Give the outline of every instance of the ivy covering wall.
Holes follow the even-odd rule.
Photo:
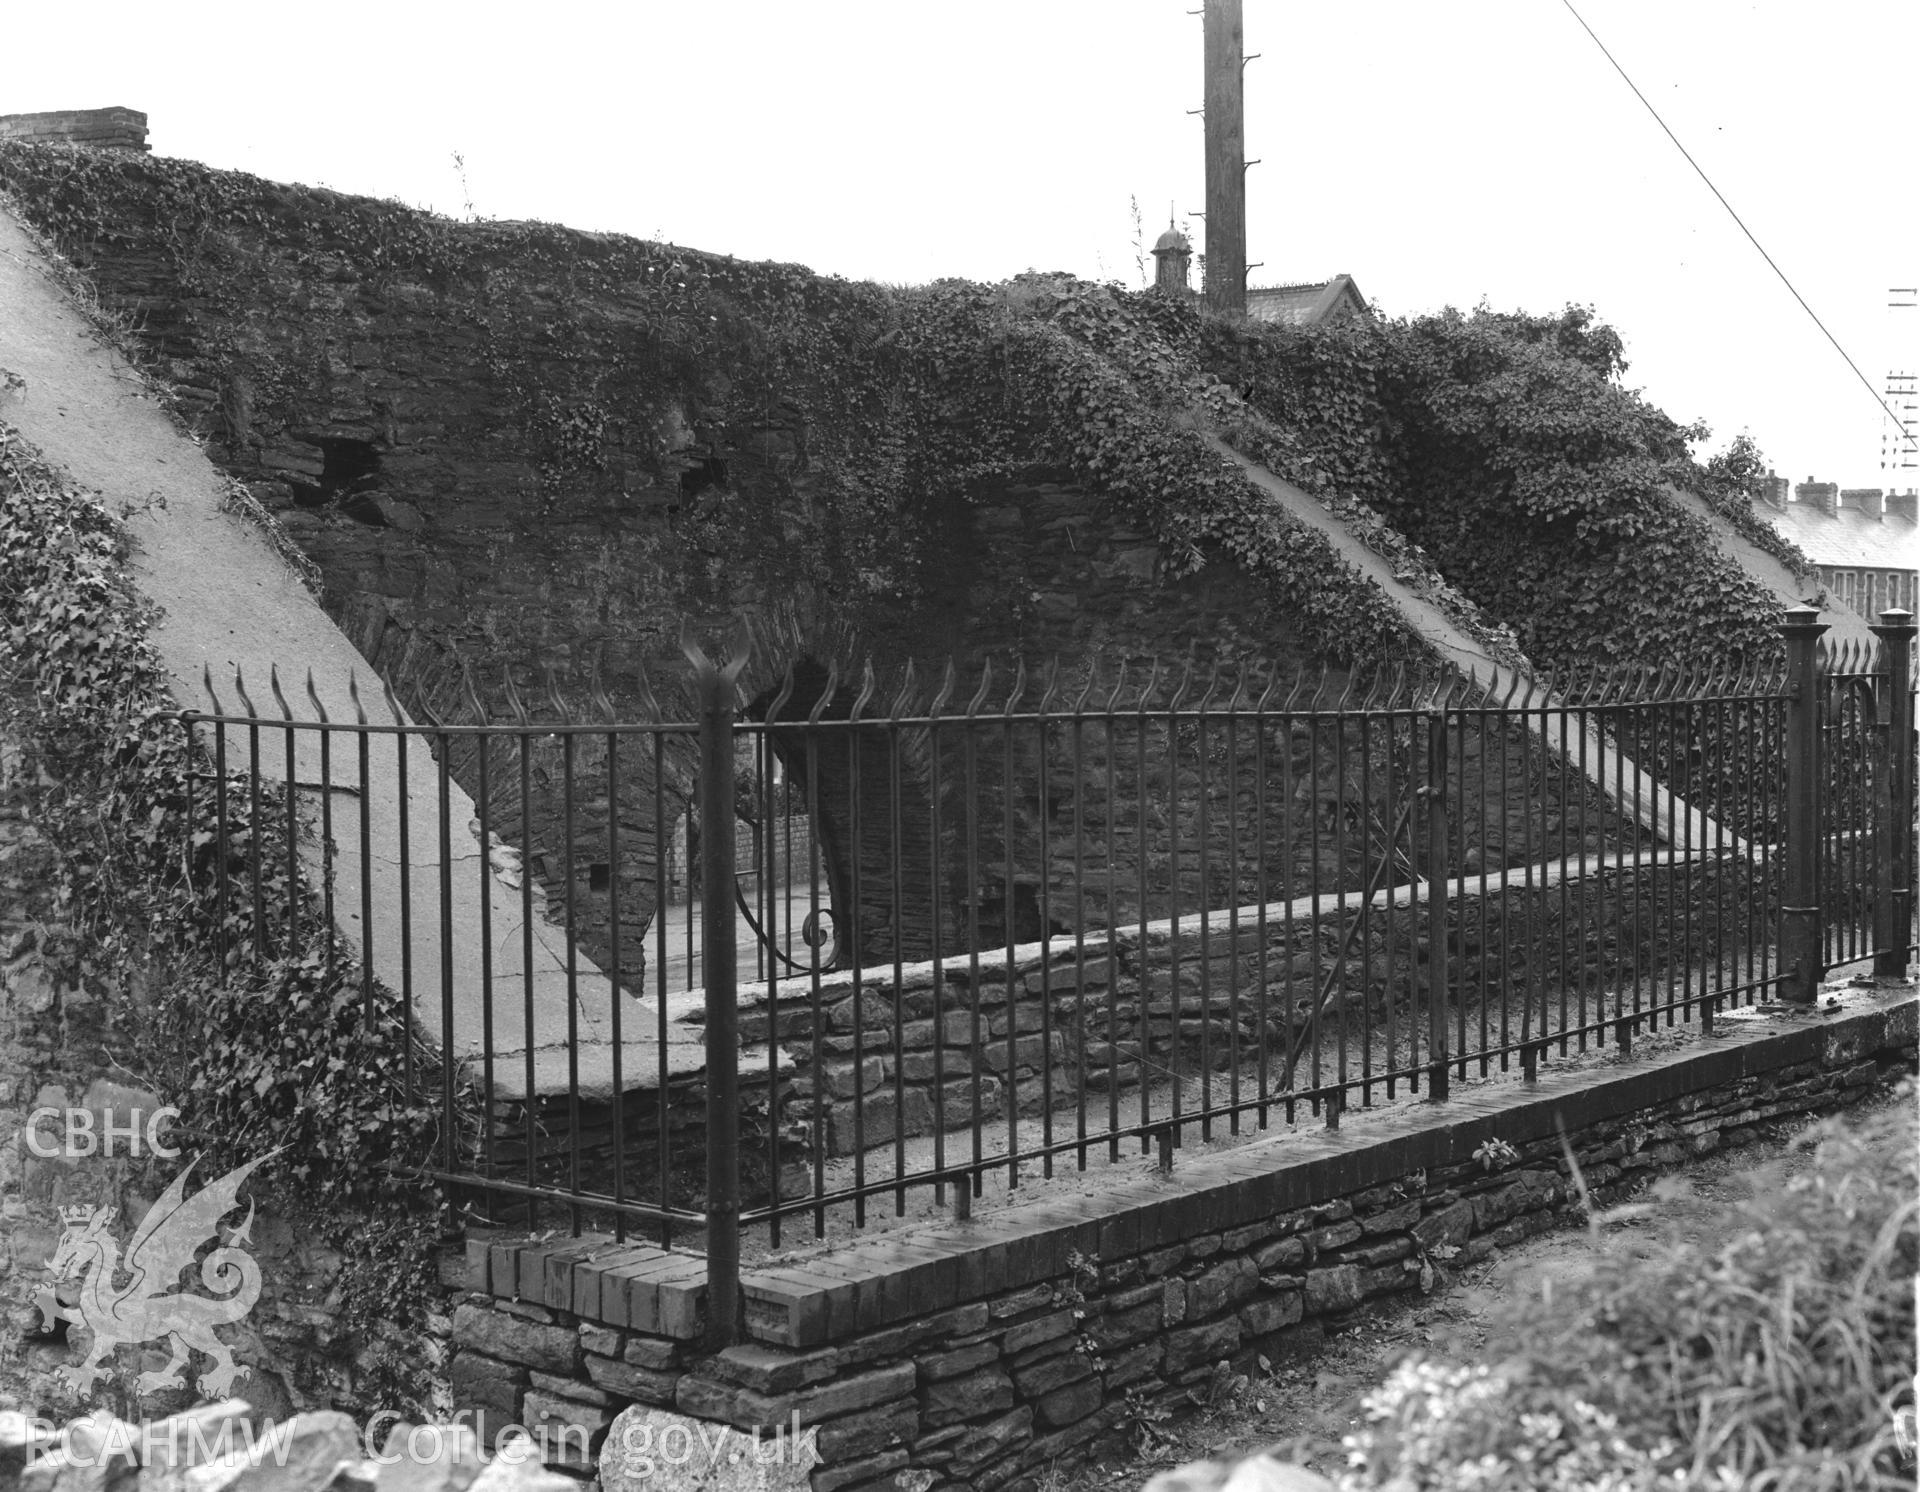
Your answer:
[[[167,160],[0,144],[0,189],[92,275],[104,301],[135,316],[155,364],[219,459],[277,511],[326,576],[329,606],[352,622],[366,609],[474,660],[580,659],[609,640],[670,656],[681,616],[778,606],[840,624],[881,647],[908,633],[951,640],[979,621],[991,645],[1061,645],[1026,609],[1022,574],[973,575],[958,617],[946,573],[966,557],[972,513],[1012,486],[1064,472],[1105,508],[1108,529],[1150,536],[1165,558],[1141,588],[1208,571],[1234,574],[1288,646],[1335,663],[1369,663],[1412,646],[1385,596],[1230,466],[1201,437],[1215,432],[1327,503],[1495,651],[1510,643],[1541,662],[1725,660],[1771,646],[1772,599],[1718,554],[1667,488],[1697,490],[1759,544],[1800,562],[1750,510],[1751,445],[1704,466],[1689,455],[1707,432],[1675,422],[1625,387],[1621,339],[1582,309],[1541,317],[1481,311],[1306,329],[1220,321],[1184,304],[1050,275],[899,289],[539,223],[458,223],[402,206]],[[1177,607],[1160,618],[1169,653],[1196,640]],[[344,443],[361,451],[366,470],[328,471]],[[1018,615],[1027,636],[992,631],[991,619]]]
[[[1689,453],[1711,434],[1703,425],[1682,426],[1625,386],[1622,339],[1585,309],[1571,306],[1557,317],[1453,310],[1408,320],[1254,330],[1206,324],[1199,356],[1262,413],[1299,436],[1286,473],[1314,490],[1360,497],[1429,555],[1451,582],[1518,634],[1522,648],[1538,662],[1561,668],[1598,661],[1645,665],[1736,664],[1775,653],[1779,602],[1718,548],[1707,525],[1672,499],[1674,488],[1698,493],[1742,535],[1802,573],[1809,562],[1752,509],[1764,463],[1747,436],[1704,465]]]
[[[346,1261],[327,1307],[338,1314],[342,1356],[359,1355],[359,1402],[426,1404],[430,1381],[390,1345],[402,1328],[419,1325],[429,1304],[441,1220],[436,1196],[392,1169],[425,1162],[437,1129],[435,1114],[402,1084],[409,1044],[398,999],[381,987],[364,1000],[356,961],[324,936],[320,908],[287,885],[284,817],[237,772],[222,781],[167,714],[177,708],[147,633],[149,614],[127,581],[127,540],[122,524],[0,421],[0,727],[23,748],[31,820],[52,857],[51,915],[38,940],[38,957],[68,1001],[112,1004],[121,1030],[139,1035],[105,1057],[181,1109],[181,1133],[204,1178],[278,1151],[255,1185],[269,1211],[329,1245]],[[222,811],[236,873],[260,866],[259,895],[217,896],[216,817]]]

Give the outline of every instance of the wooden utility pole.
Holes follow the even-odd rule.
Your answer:
[[[1241,0],[1204,0],[1206,255],[1204,287],[1207,305],[1217,310],[1244,314],[1246,283],[1245,174],[1243,112],[1243,38]]]

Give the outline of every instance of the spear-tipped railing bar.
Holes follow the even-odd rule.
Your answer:
[[[370,749],[369,720],[360,694],[356,671],[349,669],[348,695],[354,708],[359,816],[360,905],[363,949],[360,963],[363,1024],[371,1031],[375,1024],[373,973],[374,926],[373,922]]]
[[[877,681],[871,657],[863,661],[861,684],[847,716],[848,727],[844,735],[847,778],[849,916],[847,920],[853,987],[858,989],[866,966],[869,929],[866,904],[864,812],[861,751],[863,714],[877,692]],[[866,1225],[867,1103],[864,1083],[856,1083],[852,1098],[855,1184],[861,1191],[855,1210],[856,1227]],[[853,1010],[853,1071],[862,1072],[866,1055],[865,1001],[855,1000]]]
[[[523,731],[531,724],[531,718],[514,680],[511,664],[507,664],[502,666],[502,690],[513,718]]]
[[[452,775],[451,742],[438,718],[423,704],[420,711],[436,734],[435,765],[439,904],[438,908],[440,980],[441,1113],[448,1116],[454,1114],[458,1064],[451,1055],[458,1049],[454,1010],[454,890],[452,836]],[[456,1134],[453,1124],[441,1125],[444,1170],[452,1171],[456,1163]],[[410,792],[410,786],[403,774],[400,780],[403,799]],[[483,871],[486,863],[483,839],[480,860]],[[488,993],[482,984],[482,999]],[[416,691],[424,698],[426,689]]]
[[[903,924],[906,902],[903,768],[900,718],[905,717],[915,682],[914,660],[908,657],[891,712],[880,737],[885,746],[887,823],[886,850],[888,859],[889,923],[894,988],[900,988],[905,961]],[[904,1178],[908,1170],[906,1155],[906,1098],[904,1066],[896,1058],[893,1075],[894,1113],[893,1129],[895,1177]],[[905,1002],[895,1000],[890,1038],[895,1053],[904,1049]],[[905,1215],[907,1192],[904,1183],[895,1190],[895,1216]]]
[[[929,891],[929,937],[932,968],[932,1014],[937,1030],[943,1033],[947,1007],[942,875],[944,848],[941,718],[957,687],[958,670],[955,658],[949,653],[926,714],[929,845],[926,872]],[[933,1091],[944,1102],[947,1078],[945,1040],[936,1038],[933,1054]],[[947,1168],[947,1124],[941,1123],[934,1126],[934,1174],[943,1176]],[[955,1208],[963,1214],[971,1208],[972,1179],[962,1177],[956,1184]],[[948,1201],[945,1181],[935,1182],[935,1203],[942,1206]],[[970,1070],[978,1065],[969,1060]]]
[[[618,712],[606,689],[603,672],[604,647],[596,649],[592,659],[588,687],[588,698],[593,707],[599,714],[602,723],[610,725],[618,724]]]
[[[287,898],[284,952],[290,956],[298,951],[298,911],[300,903],[300,879],[298,865],[299,830],[297,813],[294,715],[282,689],[277,672],[277,663],[270,663],[269,674],[270,692],[281,714],[284,751],[283,764],[283,792],[285,812],[285,837]],[[325,796],[324,777],[321,796]]]
[[[557,672],[550,663],[542,663],[540,670],[541,682],[556,722],[564,722],[569,716],[569,710],[560,690]]]
[[[322,728],[318,733],[321,829],[321,890],[323,901],[322,931],[327,982],[331,984],[336,958],[336,931],[333,870],[334,852],[332,817],[333,784],[331,762],[332,731],[326,728],[330,723],[329,715],[317,691],[312,670],[308,667],[305,680],[307,696]]]
[[[738,1041],[734,911],[733,769],[737,681],[750,656],[747,640],[736,634],[726,664],[714,664],[683,623],[680,644],[694,670],[700,705],[700,798],[707,1091],[707,1205],[708,1349],[718,1350],[739,1340],[741,1324],[739,1269]]]
[[[1280,682],[1280,671],[1277,664],[1270,660],[1262,665],[1262,677],[1264,684],[1252,707],[1255,715],[1264,715],[1268,710],[1270,702]]]
[[[979,749],[976,726],[990,693],[994,662],[990,655],[984,660],[976,690],[965,709],[962,736],[963,809],[964,827],[962,834],[965,872],[966,939],[970,990],[980,988],[981,940],[980,930]],[[983,1185],[984,1151],[983,1093],[980,1055],[983,1051],[982,999],[969,1000],[970,1023],[972,1143],[970,1195],[978,1195]]]
[[[1303,664],[1296,667],[1293,672],[1286,696],[1281,708],[1281,714],[1291,714],[1295,712],[1300,700],[1307,672],[1307,665]]]
[[[395,733],[399,872],[398,905],[402,1029],[411,1031],[413,1020],[413,945],[411,835],[411,780],[408,767],[408,731],[402,728]],[[380,675],[381,689],[394,726],[403,727],[408,723],[388,676]],[[406,1084],[411,1090],[413,1054],[411,1041],[403,1044],[403,1065]],[[410,635],[398,666],[403,669],[411,652],[413,639]]]
[[[220,980],[224,983],[227,971],[229,903],[228,824],[228,792],[225,727],[217,719],[213,722],[215,834],[214,842],[216,950]],[[213,686],[210,669],[203,665],[203,686],[214,707],[215,717],[224,716],[225,710]]]
[[[252,898],[252,942],[256,960],[266,956],[264,892],[262,858],[264,843],[261,818],[259,713],[247,691],[241,667],[235,665],[234,688],[247,718],[248,761],[247,768],[248,818],[247,851]]]
[[[1912,661],[1915,638],[1920,632],[1910,611],[1900,608],[1884,609],[1873,629],[1879,644],[1875,665],[1876,677],[1875,746],[1880,766],[1874,816],[1879,826],[1877,857],[1881,870],[1874,912],[1874,972],[1882,978],[1904,978],[1908,970],[1913,932],[1916,803]]]
[[[635,665],[636,685],[636,700],[643,719],[657,724],[664,716],[652,685],[649,674],[643,662]],[[791,675],[791,664],[787,672]]]
[[[1058,653],[1050,655],[1042,679],[1033,739],[1035,767],[1037,850],[1037,937],[1043,946],[1049,942],[1053,928],[1051,887],[1052,883],[1050,777],[1050,719],[1059,690],[1060,664]],[[1043,1054],[1040,1065],[1042,1175],[1051,1178],[1053,1171],[1054,1105],[1054,1064],[1050,1050]],[[1038,972],[1042,1008],[1052,1010],[1051,961],[1043,956]],[[1009,1067],[1010,1106],[1017,1097],[1017,1069]],[[1009,989],[1013,985],[1009,970]]]
[[[1197,836],[1199,884],[1198,906],[1199,922],[1195,942],[1200,988],[1201,1137],[1204,1143],[1212,1140],[1212,984],[1207,911],[1210,900],[1212,823],[1209,760],[1208,715],[1219,686],[1219,662],[1217,652],[1210,661],[1206,687],[1195,712],[1195,769],[1197,780]],[[1177,985],[1170,992],[1176,1032],[1181,1001]],[[1229,900],[1237,910],[1237,895]]]

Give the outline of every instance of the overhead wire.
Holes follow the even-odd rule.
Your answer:
[[[1619,62],[1569,0],[1560,1],[1643,105],[1757,251],[1841,357],[1884,414],[1892,420],[1910,448],[1915,446],[1916,438],[1793,284],[1791,280],[1756,237],[1730,203]]]

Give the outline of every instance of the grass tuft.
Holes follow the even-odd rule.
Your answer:
[[[1554,1280],[1551,1306],[1519,1300],[1491,1333],[1516,1345],[1507,1362],[1466,1367],[1415,1359],[1364,1400],[1366,1424],[1348,1440],[1347,1488],[1672,1488],[1812,1492],[1914,1486],[1915,1281],[1920,1272],[1920,1178],[1916,1175],[1914,1082],[1908,1078],[1892,1103],[1865,1115],[1823,1120],[1794,1142],[1806,1163],[1777,1162],[1717,1226],[1686,1237],[1658,1221],[1642,1235],[1613,1231],[1581,1270]]]

